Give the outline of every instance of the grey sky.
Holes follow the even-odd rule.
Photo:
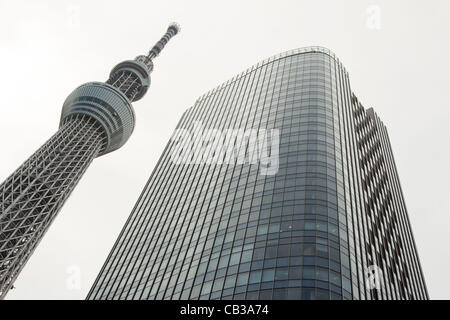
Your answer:
[[[286,50],[313,45],[325,46],[335,52],[349,72],[352,89],[367,108],[372,107],[387,125],[421,261],[431,299],[450,299],[450,250],[449,246],[450,204],[448,158],[450,151],[448,128],[450,121],[448,76],[450,72],[450,2],[444,0],[424,1],[349,1],[174,1],[0,1],[0,134],[3,149],[0,159],[0,178],[1,182],[57,130],[62,103],[69,93],[80,84],[91,81],[104,81],[115,64],[145,52],[160,38],[171,21],[178,21],[183,29],[166,47],[155,63],[151,87],[145,98],[134,104],[137,117],[137,125],[133,135],[122,149],[95,160],[63,208],[15,283],[16,288],[9,293],[7,299],[84,299],[179,119],[183,111],[194,103],[197,97],[262,59]],[[67,286],[73,270],[80,270],[81,288]],[[373,20],[374,8],[380,10],[380,24]]]

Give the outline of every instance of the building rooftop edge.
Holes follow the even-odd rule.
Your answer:
[[[325,47],[319,46],[309,46],[288,50],[283,52],[269,57],[263,60],[262,60],[246,69],[242,72],[236,75],[230,79],[220,84],[214,88],[208,91],[202,95],[196,100],[194,105],[202,100],[212,94],[240,78],[250,72],[254,71],[254,70],[274,61],[294,55],[305,53],[310,53],[315,52],[322,53],[326,54],[332,58],[344,69],[345,73],[347,73],[346,69],[342,64],[339,59],[334,52]],[[189,107],[186,111],[190,109]]]

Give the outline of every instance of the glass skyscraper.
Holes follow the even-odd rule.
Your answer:
[[[308,47],[283,53],[260,62],[199,98],[183,115],[177,127],[185,135],[198,129],[198,122],[205,128],[214,128],[216,133],[232,129],[279,130],[279,144],[273,144],[270,153],[277,156],[277,172],[261,174],[261,162],[232,163],[178,163],[172,159],[178,145],[176,139],[171,138],[91,290],[87,299],[429,299],[409,221],[386,128],[372,109],[365,109],[351,90],[348,73],[335,55],[326,48]]]

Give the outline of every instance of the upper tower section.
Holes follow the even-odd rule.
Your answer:
[[[131,135],[134,129],[135,123],[135,115],[131,103],[140,99],[144,96],[150,85],[150,74],[153,69],[153,59],[159,54],[170,39],[179,32],[180,29],[177,23],[171,23],[163,36],[153,47],[147,55],[139,55],[133,60],[127,60],[120,63],[113,68],[106,83],[98,82],[93,82],[84,84],[73,91],[68,97],[64,103],[61,116],[60,127],[75,114],[85,114],[97,120],[99,124],[104,130],[104,144],[99,155],[105,154],[115,150],[124,145]]]
[[[179,25],[175,23],[171,23],[163,36],[152,48],[147,55],[139,55],[133,60],[129,60],[121,62],[113,68],[107,81],[107,83],[117,88],[131,101],[136,101],[142,98],[145,94],[150,84],[150,74],[153,70],[153,59],[158,56],[169,40],[180,31]]]

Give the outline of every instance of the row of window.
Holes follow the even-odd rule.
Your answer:
[[[131,243],[120,247],[123,257],[120,261],[125,265],[148,263],[145,268],[118,268],[111,274],[113,279],[131,279],[100,286],[110,292],[132,291],[150,297],[164,298],[170,296],[207,298],[239,296],[248,291],[247,296],[271,293],[275,297],[279,294],[288,294],[288,286],[281,281],[295,281],[291,286],[303,295],[311,297],[350,294],[349,268],[341,266],[341,257],[348,261],[343,250],[348,246],[345,239],[346,227],[345,220],[338,224],[337,185],[342,174],[334,163],[342,158],[335,148],[333,138],[336,131],[336,123],[327,110],[333,102],[332,96],[313,88],[308,92],[317,91],[318,98],[294,99],[296,91],[280,91],[292,80],[300,79],[307,71],[293,71],[288,77],[272,75],[267,87],[256,85],[265,76],[262,72],[284,68],[286,72],[291,66],[274,62],[271,66],[248,75],[204,100],[185,117],[186,122],[201,118],[205,125],[213,124],[210,118],[226,128],[226,123],[256,122],[262,126],[292,127],[301,131],[305,125],[315,143],[306,144],[298,143],[301,138],[282,138],[280,149],[290,150],[292,154],[280,157],[280,170],[275,177],[258,177],[257,171],[240,166],[217,168],[205,166],[176,166],[166,163],[155,175],[147,191],[150,195],[142,197],[137,207],[145,216],[135,220],[127,228],[123,240]],[[303,189],[307,173],[328,178],[307,181],[317,187],[309,190],[288,190],[295,187],[296,179],[283,179],[283,194],[272,191],[282,185],[280,177],[302,177]],[[311,76],[310,86],[322,85],[328,89],[334,86],[330,77]],[[297,160],[304,161],[302,153],[308,151],[315,154],[306,167],[297,173]],[[275,110],[284,111],[283,119],[276,120],[277,113],[266,113],[262,110]],[[258,90],[252,99],[244,100],[251,87]],[[255,187],[253,194],[246,194],[240,186]],[[208,197],[208,190],[205,186],[222,192]],[[278,104],[260,104],[275,98]],[[247,89],[238,91],[236,85],[248,85]],[[319,107],[316,111],[308,105],[324,106],[324,113]],[[325,135],[312,133],[326,133],[331,138],[320,141]],[[254,105],[262,105],[264,109],[250,108]],[[231,203],[227,199],[220,194],[229,194]],[[268,96],[262,97],[269,90],[275,91]],[[288,216],[299,219],[283,221]],[[302,208],[299,214],[294,210],[297,206]],[[298,117],[293,111],[300,107]],[[282,282],[286,288],[277,288]],[[245,106],[249,107],[246,112],[241,112]],[[259,81],[252,76],[261,76]],[[298,152],[295,161],[293,152]]]

